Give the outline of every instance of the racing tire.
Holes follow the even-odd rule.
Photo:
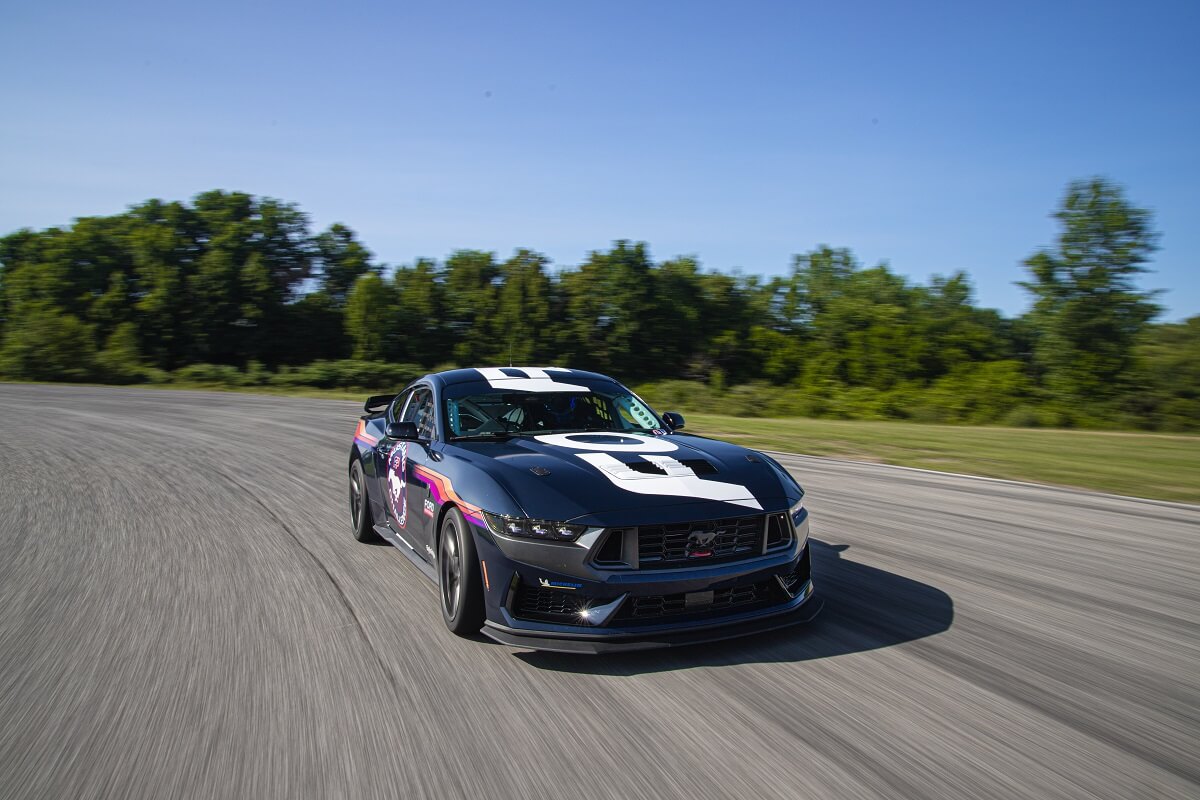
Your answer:
[[[360,461],[356,458],[351,465],[349,473],[349,500],[351,517],[352,531],[356,540],[366,543],[378,541],[380,536],[374,531],[373,518],[365,478]]]
[[[482,582],[479,563],[472,534],[468,528],[460,511],[452,507],[446,514],[442,522],[437,563],[439,605],[447,628],[457,635],[469,635],[479,631],[484,621]]]

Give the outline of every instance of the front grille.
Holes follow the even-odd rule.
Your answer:
[[[618,613],[616,619],[631,622],[657,620],[667,617],[679,617],[687,615],[704,616],[736,610],[740,611],[777,602],[782,596],[773,594],[772,585],[779,587],[774,577],[754,584],[714,590],[709,603],[706,597],[697,602],[697,596],[705,593],[692,593],[693,602],[689,604],[689,595],[682,593],[663,595],[650,595],[631,598],[624,603]]]
[[[660,568],[693,567],[716,562],[732,561],[759,555],[762,551],[764,520],[762,515],[687,523],[642,526],[638,529],[639,563],[641,568]],[[696,532],[717,534],[711,543],[701,546],[696,542],[706,537],[692,537]]]
[[[517,590],[512,609],[514,616],[519,618],[573,624],[581,624],[577,614],[585,602],[585,598],[574,592],[530,586],[523,583]]]

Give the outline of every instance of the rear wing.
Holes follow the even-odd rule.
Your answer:
[[[364,410],[368,412],[376,412],[384,410],[396,396],[396,393],[390,394],[375,395],[368,397],[364,404]]]

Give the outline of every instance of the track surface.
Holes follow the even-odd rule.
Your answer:
[[[601,658],[535,654],[449,635],[439,619],[433,587],[391,547],[356,544],[347,529],[345,463],[357,410],[354,403],[204,393],[0,385],[0,797],[236,798],[357,797],[621,798],[1200,797],[1200,508],[802,457],[784,459],[810,493],[816,580],[829,605],[819,621],[806,628],[698,648]]]

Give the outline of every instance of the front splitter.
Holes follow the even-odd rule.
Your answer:
[[[530,631],[516,629],[486,621],[481,633],[502,644],[514,647],[544,651],[581,654],[600,654],[685,646],[742,637],[810,622],[821,612],[824,602],[819,596],[813,595],[801,605],[772,614],[731,621],[717,621],[710,625],[670,631],[605,633],[585,632],[575,633]]]

